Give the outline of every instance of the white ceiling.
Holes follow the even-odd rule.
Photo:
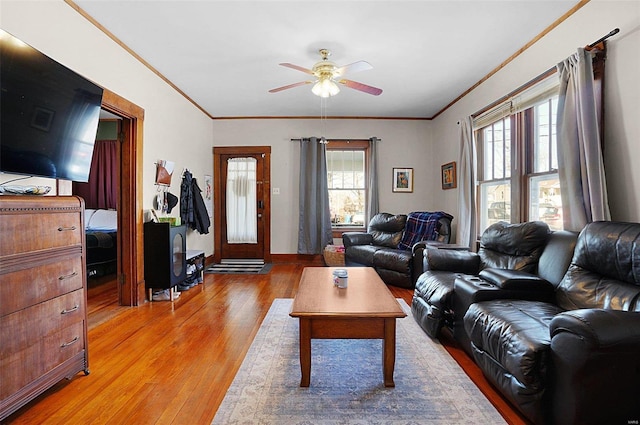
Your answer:
[[[341,66],[366,59],[374,68],[345,77],[385,90],[378,97],[344,87],[338,95],[329,99],[326,113],[330,116],[417,118],[432,117],[538,35],[576,4],[578,0],[503,0],[325,1],[300,0],[294,1],[142,0],[74,0],[77,5],[182,91],[212,117],[240,117],[257,116],[276,117],[319,116],[320,98],[312,94],[310,84],[273,94],[267,90],[308,79],[304,73],[277,65],[285,61],[310,69],[320,58],[317,49],[328,48],[332,53],[331,60]]]

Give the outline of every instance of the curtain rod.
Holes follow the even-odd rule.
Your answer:
[[[615,29],[611,31],[606,35],[594,42],[588,45],[588,47],[594,47],[600,43],[604,41],[614,35],[615,35],[620,32],[619,28],[615,28]]]
[[[348,139],[343,139],[331,138],[326,140],[329,142],[333,141],[336,142],[341,142],[362,141],[367,141],[371,139],[372,138],[366,139],[352,139],[354,138]],[[310,138],[293,138],[289,140],[292,142],[299,142],[304,140],[308,140]],[[382,139],[376,138],[377,142],[382,142]]]
[[[535,77],[503,97],[473,114],[472,117],[477,117],[490,109],[512,97],[522,92],[528,88],[550,76],[557,72],[557,67],[553,66],[544,72]],[[616,28],[596,41],[585,47],[592,48],[614,35],[620,32],[619,28]]]

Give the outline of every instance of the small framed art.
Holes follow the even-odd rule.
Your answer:
[[[457,187],[456,164],[455,162],[451,162],[441,166],[442,186],[443,190],[455,188]]]
[[[409,193],[413,192],[413,168],[393,168],[393,192],[402,192]]]

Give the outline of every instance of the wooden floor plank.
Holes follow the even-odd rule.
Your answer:
[[[210,424],[274,298],[294,298],[304,264],[274,264],[270,273],[263,275],[205,275],[204,283],[185,292],[174,302],[153,302],[130,308],[117,306],[115,285],[89,287],[89,347],[90,375],[77,374],[72,380],[61,382],[7,419],[6,424],[160,424]],[[478,369],[462,350],[456,349],[454,341],[442,342],[477,384],[511,424],[525,423],[484,379]],[[403,298],[410,306],[413,291],[389,286],[393,296]]]

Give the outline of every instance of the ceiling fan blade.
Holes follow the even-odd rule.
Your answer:
[[[353,73],[373,69],[372,65],[365,61],[359,61],[337,68],[334,75],[337,76],[341,76],[347,73]]]
[[[299,82],[280,87],[269,90],[270,93],[274,93],[282,91],[288,89],[304,85],[313,83],[313,81],[301,81],[303,82]]]
[[[377,96],[381,94],[383,90],[378,88],[361,83],[346,79],[342,79],[337,82],[346,86],[353,89]]]
[[[308,74],[314,75],[313,71],[309,69],[293,64],[289,63],[280,63],[279,65],[293,69],[301,71]]]

